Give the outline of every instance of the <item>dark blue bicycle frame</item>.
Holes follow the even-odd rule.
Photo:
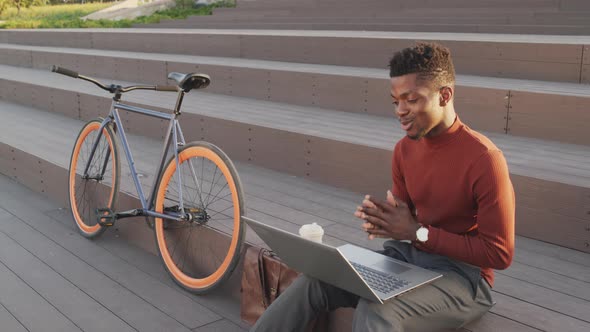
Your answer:
[[[177,165],[179,165],[178,152],[178,147],[183,146],[185,142],[183,134],[177,119],[180,114],[178,110],[180,107],[184,93],[180,91],[174,113],[166,113],[124,104],[114,99],[109,114],[102,122],[97,136],[92,148],[89,159],[84,171],[84,176],[87,176],[88,169],[96,150],[104,129],[109,124],[114,122],[117,130],[130,168],[133,181],[141,203],[142,210],[133,210],[120,213],[120,217],[136,216],[141,215],[175,220],[179,221],[184,220],[185,215],[184,213],[181,177],[177,176],[179,188],[179,209],[181,213],[168,212],[164,213],[159,213],[154,210],[155,198],[157,182],[165,164],[171,143],[174,148],[174,157]],[[155,174],[151,192],[148,200],[147,200],[140,183],[134,160],[131,152],[129,146],[123,125],[120,118],[119,110],[122,110],[162,119],[169,120],[169,125],[167,129],[159,166]],[[108,152],[103,167],[103,173],[108,159]],[[194,172],[192,176],[196,176]]]

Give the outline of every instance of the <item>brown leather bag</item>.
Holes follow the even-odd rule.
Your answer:
[[[253,325],[266,309],[292,282],[299,275],[294,270],[290,269],[282,262],[277,258],[275,254],[267,249],[254,247],[250,247],[247,251],[245,256],[241,286],[241,319]]]
[[[285,264],[271,251],[267,249],[255,247],[249,247],[244,258],[243,272],[241,284],[241,319],[253,325],[272,302],[298,277],[299,273],[291,269]],[[317,319],[310,323],[308,331],[326,331],[328,322],[328,314],[321,314]]]

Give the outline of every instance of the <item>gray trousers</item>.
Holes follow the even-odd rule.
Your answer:
[[[443,277],[426,286],[421,287],[380,304],[366,300],[346,291],[306,276],[299,277],[262,315],[251,330],[256,332],[303,331],[309,322],[321,312],[334,310],[341,307],[352,307],[356,308],[353,320],[353,332],[434,331],[441,329],[459,328],[469,322],[478,318],[488,311],[493,304],[490,286],[480,276],[479,268],[441,256],[425,253],[408,244],[395,241],[386,241],[383,254],[442,273]]]

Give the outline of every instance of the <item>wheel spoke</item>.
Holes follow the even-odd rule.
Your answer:
[[[212,218],[217,215],[221,214],[227,216],[227,215],[221,213],[229,209],[233,208],[233,206],[230,206],[220,211],[218,211],[214,214],[210,215],[211,219]]]
[[[211,202],[209,204],[207,207],[211,206],[214,202],[215,203],[219,201],[225,200],[228,201],[224,198],[231,197],[232,195],[231,191],[230,193],[226,194],[227,195],[222,196]],[[231,203],[231,200],[230,201]]]
[[[218,168],[215,168],[215,171],[213,177],[213,181],[211,183],[211,187],[210,185],[209,191],[206,197],[209,198],[213,188],[215,181],[216,176],[217,174]],[[208,198],[205,207],[206,205],[207,207],[209,203],[209,199]]]
[[[199,198],[200,206],[204,206],[204,204],[202,196],[202,185],[198,178],[197,179],[196,173],[194,169],[194,167],[192,163],[192,159],[188,159],[187,162],[188,162],[188,166],[190,169],[193,180],[197,188],[197,194]]]

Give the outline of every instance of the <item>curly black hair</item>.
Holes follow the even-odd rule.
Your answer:
[[[424,82],[431,82],[438,87],[455,84],[455,69],[451,57],[451,53],[449,49],[437,43],[418,42],[415,46],[404,49],[395,53],[391,59],[389,64],[390,70],[390,77],[396,77],[414,73],[418,73],[418,78]]]

